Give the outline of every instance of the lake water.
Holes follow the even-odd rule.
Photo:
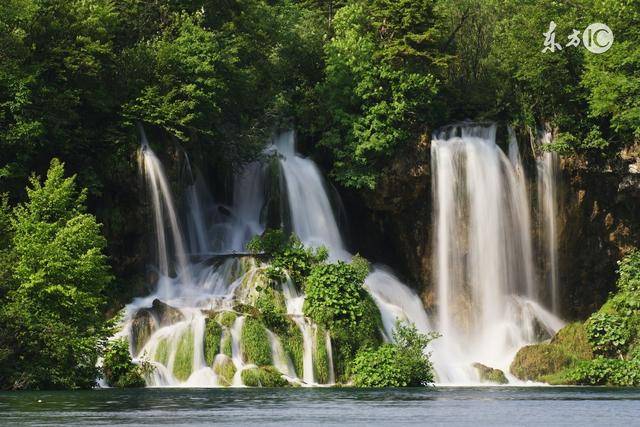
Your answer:
[[[238,425],[399,425],[419,424],[440,425],[624,425],[640,425],[640,389],[579,388],[575,387],[439,387],[434,388],[368,390],[343,388],[335,389],[157,389],[122,390],[109,389],[71,392],[26,392],[0,393],[0,425],[203,425],[207,424]]]

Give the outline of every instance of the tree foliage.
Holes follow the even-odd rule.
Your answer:
[[[97,377],[96,360],[109,330],[103,311],[106,302],[104,293],[113,280],[104,251],[107,242],[100,233],[100,226],[92,215],[85,213],[86,191],[77,191],[75,177],[65,178],[63,164],[54,158],[44,183],[34,175],[27,190],[28,202],[17,206],[12,213],[11,227],[13,235],[11,249],[15,258],[12,274],[13,285],[4,296],[0,317],[3,328],[0,338],[3,360],[0,378],[1,387],[16,388],[63,388],[86,387],[92,385]]]

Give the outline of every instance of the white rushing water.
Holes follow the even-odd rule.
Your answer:
[[[520,347],[540,340],[540,317],[550,317],[537,302],[536,278],[532,252],[530,210],[522,165],[515,137],[511,136],[509,159],[496,143],[496,125],[461,125],[446,128],[435,136],[431,146],[435,216],[433,255],[438,305],[436,328],[443,336],[434,345],[434,362],[440,381],[450,383],[471,383],[476,375],[470,365],[477,362],[508,372],[509,363]],[[439,358],[442,353],[446,359]]]
[[[285,132],[277,136],[265,153],[267,161],[254,161],[235,177],[233,199],[229,205],[214,203],[200,175],[188,165],[189,183],[184,192],[186,210],[183,227],[163,167],[144,138],[141,152],[156,228],[158,283],[155,293],[127,305],[123,334],[128,336],[137,357],[150,359],[156,368],[146,383],[151,386],[243,386],[242,371],[254,368],[243,353],[242,332],[246,318],[241,313],[227,326],[221,323],[220,353],[207,360],[205,345],[208,313],[232,312],[238,303],[250,304],[265,283],[264,266],[253,258],[240,255],[251,238],[264,232],[269,190],[269,164],[276,155],[287,214],[287,225],[306,245],[328,247],[331,260],[349,260],[351,256],[344,243],[324,178],[315,162],[296,153],[294,132]],[[434,312],[428,315],[419,296],[384,266],[375,266],[364,284],[381,311],[385,339],[391,340],[397,319],[413,323],[421,332],[437,331],[444,335],[433,343],[433,359],[439,383],[471,384],[480,381],[472,364],[478,362],[506,371],[517,349],[554,333],[563,324],[540,303],[532,247],[529,198],[523,165],[515,137],[511,135],[508,158],[495,143],[496,126],[456,126],[437,134],[432,144],[433,189],[435,212],[434,264],[437,302]],[[281,285],[288,316],[301,331],[303,352],[301,372],[297,372],[278,335],[267,330],[273,365],[287,380],[304,385],[315,385],[314,356],[319,345],[327,348],[328,384],[335,383],[331,338],[303,315],[304,296],[289,279]],[[141,350],[135,349],[137,336],[146,333],[139,323],[150,312],[150,334]],[[170,320],[163,319],[156,298],[169,305]],[[221,378],[221,372],[232,364],[233,378]]]
[[[557,180],[558,158],[557,153],[550,151],[543,151],[539,156],[537,160],[537,168],[538,196],[539,208],[541,219],[541,228],[543,232],[543,238],[542,240],[547,262],[545,269],[551,302],[551,306],[554,313],[560,313],[559,295],[560,291],[559,286],[557,232],[557,217],[558,213],[557,204]],[[541,131],[540,142],[541,146],[552,142],[552,133],[548,130]]]

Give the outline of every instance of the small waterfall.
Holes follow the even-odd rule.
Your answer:
[[[536,341],[534,319],[522,315],[527,304],[522,304],[519,294],[533,299],[536,294],[531,242],[530,211],[520,158],[513,136],[510,143],[511,161],[495,143],[496,125],[462,125],[451,127],[435,136],[432,145],[433,190],[435,211],[434,266],[438,296],[437,330],[444,336],[434,344],[434,353],[444,355],[446,362],[437,356],[434,361],[441,382],[467,383],[474,380],[475,374],[469,367],[472,363],[478,362],[507,371],[513,355],[522,345]]]
[[[274,141],[274,145],[278,153],[282,156],[281,164],[286,184],[287,193],[292,219],[292,229],[305,245],[316,246],[325,245],[330,251],[330,256],[335,259],[348,259],[350,255],[345,251],[342,237],[334,214],[321,172],[313,161],[302,157],[295,152],[295,135],[293,131],[281,133]]]
[[[188,274],[186,251],[172,195],[161,163],[149,145],[144,129],[140,125],[140,130],[142,141],[140,152],[143,168],[151,194],[156,232],[157,251],[159,272],[165,276],[169,276],[170,271],[169,260],[170,248],[166,235],[165,226],[167,219],[170,227],[170,233],[177,264],[178,273]]]
[[[548,265],[546,268],[548,286],[551,297],[551,306],[554,313],[558,314],[560,310],[560,297],[558,265],[557,230],[557,189],[556,185],[557,179],[558,162],[559,162],[557,153],[550,151],[543,151],[537,159],[538,200],[542,226],[544,251]],[[540,140],[542,145],[551,143],[552,135],[548,129],[542,132]]]

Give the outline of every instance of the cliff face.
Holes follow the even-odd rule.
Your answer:
[[[605,301],[608,293],[613,289],[616,276],[617,262],[632,249],[640,245],[640,146],[623,151],[614,159],[600,166],[580,157],[569,157],[562,160],[562,185],[559,239],[560,273],[563,306],[568,316],[574,318],[583,318],[598,309]]]
[[[590,162],[583,157],[573,156],[562,158],[560,164],[559,189],[558,240],[562,314],[566,319],[584,318],[599,308],[614,287],[618,260],[640,243],[640,145],[632,149],[621,152],[610,162]],[[342,191],[350,221],[350,241],[352,248],[373,261],[389,264],[411,286],[419,292],[427,308],[432,308],[434,301],[434,292],[432,284],[432,210],[430,150],[430,137],[424,136],[417,145],[407,148],[396,156],[376,189],[369,192]],[[535,169],[529,148],[529,153],[523,152],[530,180],[529,187],[534,195],[532,205],[535,211]],[[534,221],[533,238],[540,235],[538,220]],[[536,255],[538,265],[543,265],[541,255]]]

